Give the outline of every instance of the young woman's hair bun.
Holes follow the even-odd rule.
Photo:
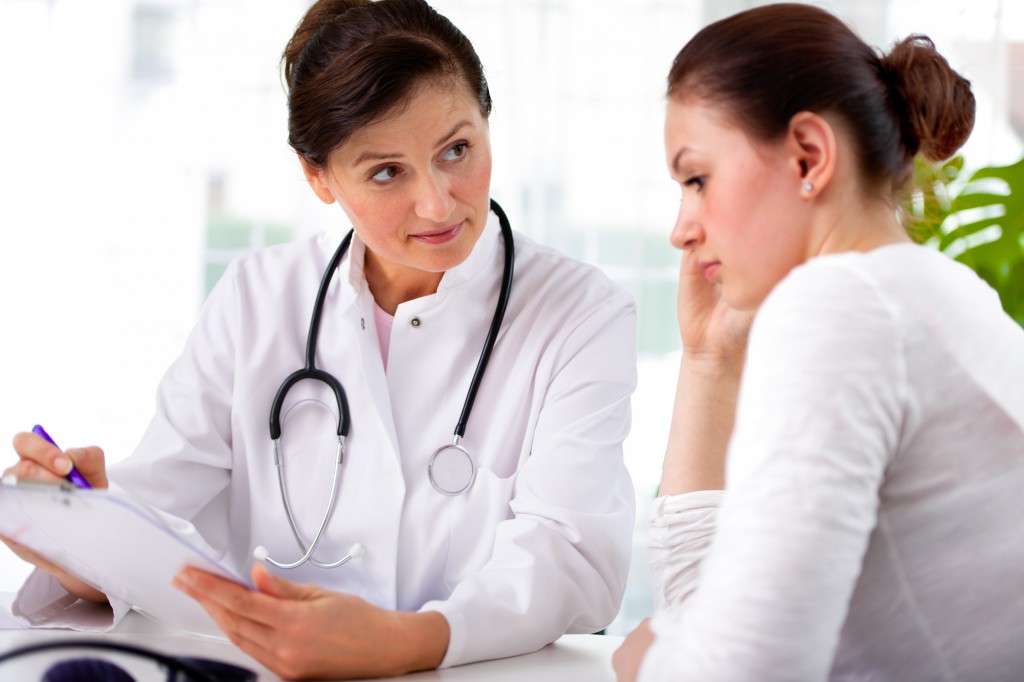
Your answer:
[[[883,76],[894,94],[894,107],[900,119],[904,143],[911,156],[918,153],[932,161],[939,161],[949,158],[965,143],[974,125],[975,101],[969,82],[952,69],[927,36],[913,34],[897,43],[880,61]]]

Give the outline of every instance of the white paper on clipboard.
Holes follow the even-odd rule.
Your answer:
[[[224,635],[207,613],[192,599],[171,585],[173,577],[183,566],[194,566],[251,587],[249,583],[177,533],[163,521],[157,512],[126,496],[112,491],[80,489],[70,485],[43,484],[21,481],[13,484],[5,479],[0,488],[0,533],[28,546],[113,598],[127,601],[138,611],[167,626],[187,633],[224,639]]]

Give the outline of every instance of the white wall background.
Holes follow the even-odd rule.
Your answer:
[[[8,439],[40,421],[63,446],[101,444],[112,462],[128,455],[148,422],[156,382],[180,349],[204,295],[207,213],[214,184],[218,205],[240,219],[289,223],[298,233],[324,229],[341,231],[339,210],[322,206],[308,190],[286,142],[284,95],[278,80],[278,56],[307,3],[300,0],[0,0],[0,467],[14,462]],[[664,168],[661,135],[664,78],[673,55],[702,24],[759,3],[736,0],[437,0],[434,4],[473,40],[487,71],[496,107],[491,122],[495,164],[492,194],[502,202],[518,229],[603,267],[636,294],[640,306],[642,359],[627,460],[639,492],[637,549],[625,609],[611,631],[623,632],[651,610],[642,538],[648,503],[656,488],[678,360],[673,299],[675,256],[666,242],[678,198]],[[977,131],[965,151],[969,166],[1012,162],[1021,157],[1022,145],[1007,125],[1007,42],[1024,40],[1024,4],[1013,0],[840,0],[820,3],[852,22],[870,44],[885,46],[909,32],[929,33],[954,65],[974,81],[979,104]],[[5,552],[0,554],[0,591],[17,589],[28,569]]]

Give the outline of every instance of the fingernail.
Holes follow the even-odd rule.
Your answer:
[[[72,463],[70,459],[63,455],[59,455],[54,460],[54,468],[65,475],[71,471]]]

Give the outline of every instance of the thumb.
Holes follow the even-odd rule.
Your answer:
[[[314,587],[303,585],[299,585],[278,576],[273,575],[262,563],[255,563],[252,568],[252,574],[253,584],[259,592],[282,599],[303,600],[311,598]]]
[[[104,451],[100,448],[95,446],[87,446],[89,447],[71,448],[64,452],[72,461],[81,474],[87,479],[94,488],[108,488],[108,481],[106,472]]]

